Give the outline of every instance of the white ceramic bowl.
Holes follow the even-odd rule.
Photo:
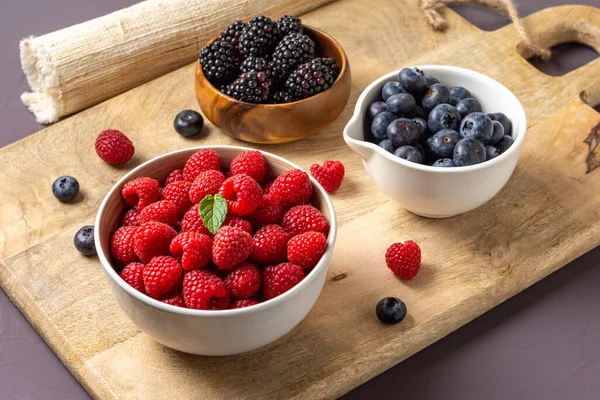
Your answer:
[[[324,284],[336,237],[336,219],[333,206],[325,190],[312,178],[315,204],[331,224],[327,242],[327,250],[315,268],[297,285],[287,292],[273,299],[248,308],[214,311],[186,309],[165,304],[135,290],[121,279],[110,263],[109,237],[116,228],[125,207],[120,194],[124,184],[137,177],[148,176],[161,181],[174,169],[183,167],[186,160],[199,149],[210,148],[219,154],[224,165],[228,165],[236,155],[252,149],[232,146],[205,146],[171,152],[148,161],[131,171],[113,186],[101,204],[95,223],[95,242],[99,258],[107,276],[110,288],[120,306],[137,327],[165,346],[188,353],[203,355],[232,355],[257,349],[278,339],[290,331],[306,316],[316,301]],[[301,168],[280,157],[266,152],[262,152],[274,174],[278,175],[288,170]]]
[[[515,95],[500,83],[480,73],[463,68],[441,65],[425,65],[418,68],[435,77],[442,83],[451,86],[464,86],[481,103],[484,113],[503,112],[512,122],[512,135],[515,141],[509,149],[495,159],[471,166],[446,168],[426,166],[401,159],[374,144],[364,140],[364,129],[370,129],[370,124],[365,124],[366,111],[371,103],[380,99],[381,89],[386,82],[397,79],[399,70],[388,74],[371,83],[363,92],[357,102],[353,116],[344,129],[344,138],[349,147],[361,156],[368,175],[383,192],[388,197],[406,209],[421,216],[439,218],[449,217],[470,211],[484,204],[497,194],[506,183],[515,169],[525,136],[526,128],[526,116],[523,107]]]

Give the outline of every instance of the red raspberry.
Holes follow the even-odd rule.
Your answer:
[[[311,231],[320,232],[327,236],[329,229],[328,222],[322,213],[314,207],[310,205],[301,205],[292,208],[284,215],[282,225],[285,230],[293,236],[294,236]]]
[[[213,195],[217,194],[225,179],[224,175],[220,171],[212,170],[208,170],[200,173],[198,175],[191,185],[189,193],[189,196],[192,202],[197,204],[207,195]]]
[[[290,170],[281,175],[274,181],[269,193],[280,200],[284,208],[288,208],[296,205],[308,203],[312,195],[313,189],[309,176],[306,172],[299,170]]]
[[[338,161],[326,160],[322,166],[318,164],[314,164],[310,167],[310,171],[313,176],[323,187],[329,193],[336,191],[341,186],[345,171],[343,164]]]
[[[238,155],[231,161],[230,170],[232,175],[245,174],[249,176],[258,182],[261,182],[264,178],[267,171],[267,163],[262,153],[256,150],[251,150]]]
[[[266,225],[256,232],[253,238],[253,246],[251,255],[251,259],[256,262],[264,265],[275,264],[286,261],[287,249],[287,243],[293,237],[288,233],[279,225]]]
[[[144,286],[143,279],[143,273],[144,265],[138,262],[134,262],[129,264],[121,271],[120,276],[125,282],[135,289],[142,293],[146,293]]]
[[[109,164],[117,165],[126,163],[133,157],[135,150],[134,146],[130,139],[121,132],[113,129],[109,129],[101,132],[98,136],[95,142],[95,148],[98,155],[102,160]]]
[[[238,265],[232,270],[228,274],[225,279],[225,283],[231,295],[235,299],[247,299],[254,296],[258,291],[260,289],[262,277],[260,270],[254,265],[247,262],[245,262]]]
[[[236,265],[246,260],[252,251],[252,239],[251,235],[241,229],[235,227],[223,226],[217,233],[214,238],[212,250],[213,263],[218,266],[221,270],[230,270]]]
[[[408,240],[404,243],[396,243],[391,245],[387,250],[385,256],[387,266],[395,275],[404,280],[409,280],[415,277],[419,272],[421,264],[421,251],[419,246],[413,241]]]
[[[171,226],[176,226],[179,221],[177,207],[171,201],[163,200],[149,205],[142,210],[139,215],[139,222],[142,224],[153,221],[164,223]]]
[[[253,230],[252,226],[249,221],[246,220],[242,218],[231,215],[227,215],[227,216],[223,223],[223,226],[231,226],[239,228],[247,232],[251,235],[253,234]]]
[[[171,297],[161,300],[164,303],[175,306],[179,307],[186,308],[185,302],[181,293],[177,293]]]
[[[253,299],[245,299],[243,300],[238,300],[234,302],[230,305],[229,309],[236,309],[243,308],[258,304],[258,301],[257,301]]]
[[[319,262],[327,247],[327,241],[324,235],[319,232],[314,232],[306,232],[295,236],[288,242],[287,253],[288,260],[293,263],[299,265],[305,269],[313,268]]]
[[[125,184],[122,190],[122,196],[126,204],[134,208],[139,212],[148,205],[155,202],[159,199],[159,185],[157,181],[151,178],[145,177],[137,178]]]
[[[266,267],[263,271],[263,285],[262,294],[265,301],[281,295],[295,286],[305,277],[305,273],[301,267],[292,263],[281,263],[281,264]]]
[[[143,269],[143,276],[144,286],[148,295],[156,299],[161,299],[168,295],[170,291],[178,286],[181,282],[183,274],[183,270],[180,264],[174,258],[167,256],[158,256],[153,258]]]
[[[135,254],[145,263],[149,263],[151,259],[157,256],[169,255],[169,247],[172,240],[177,236],[177,232],[170,226],[159,222],[149,222],[138,228],[134,236],[134,246]]]
[[[281,224],[283,213],[283,207],[278,199],[270,195],[264,195],[261,204],[256,211],[246,217],[256,231],[257,230],[266,225],[275,224]]]
[[[227,201],[229,211],[233,214],[240,216],[249,215],[257,209],[262,200],[262,191],[260,185],[252,178],[244,174],[233,176],[225,180],[219,190],[219,192]]]
[[[267,195],[270,194],[270,190],[273,184],[273,182],[269,182],[263,185],[263,195]]]
[[[177,259],[185,270],[191,270],[205,267],[212,260],[212,240],[206,235],[196,232],[183,232],[173,239],[170,245],[170,251],[173,257]]]
[[[183,181],[183,177],[182,173],[180,169],[176,169],[176,170],[171,171],[165,180],[165,181],[163,186],[167,186],[171,183],[179,181]]]
[[[192,155],[185,164],[183,171],[184,181],[193,182],[199,174],[201,172],[208,170],[220,170],[220,159],[218,155],[214,150],[208,149],[202,149]]]
[[[177,181],[171,183],[164,188],[161,195],[161,199],[171,201],[176,207],[179,215],[184,215],[190,208],[193,204],[189,197],[190,183],[185,181]]]
[[[137,226],[141,225],[139,221],[139,212],[134,209],[129,209],[124,215],[122,219],[122,226]]]
[[[212,310],[220,310],[228,308],[230,301],[229,293],[224,281],[214,274],[206,270],[195,270],[187,273],[184,278],[183,285],[183,296],[187,307],[191,309]]]
[[[138,258],[134,250],[134,237],[138,229],[138,226],[122,226],[113,235],[111,239],[110,248],[111,254],[118,265],[123,266],[138,261]]]
[[[181,227],[183,232],[193,231],[201,233],[212,237],[212,233],[206,228],[201,218],[198,205],[194,205],[187,211],[183,218],[181,222]]]

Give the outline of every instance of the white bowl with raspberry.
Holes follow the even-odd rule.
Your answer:
[[[289,161],[272,154],[234,146],[207,146],[176,151],[152,159],[126,174],[108,193],[100,206],[95,225],[95,240],[99,258],[107,276],[110,288],[120,306],[137,327],[165,346],[188,353],[211,356],[237,354],[257,349],[278,339],[290,331],[308,314],[323,288],[336,236],[336,220],[333,206],[325,190],[316,180]],[[227,179],[219,170],[231,167]],[[226,204],[227,218],[219,207]]]

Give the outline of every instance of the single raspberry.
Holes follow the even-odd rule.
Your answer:
[[[230,169],[232,175],[245,174],[251,177],[257,182],[261,182],[264,178],[267,171],[267,163],[263,155],[259,151],[253,150],[238,154],[231,162]]]
[[[111,255],[119,266],[123,266],[138,261],[138,258],[134,250],[134,237],[138,229],[138,226],[122,226],[114,233],[111,239],[110,248]]]
[[[180,264],[174,258],[167,256],[158,256],[153,258],[143,269],[143,276],[144,286],[148,295],[156,299],[161,299],[168,295],[171,290],[175,288],[181,283],[183,275],[183,270]]]
[[[272,186],[269,193],[280,200],[284,208],[292,207],[296,205],[308,203],[311,198],[313,190],[309,176],[306,172],[299,170],[290,170],[277,177]]]
[[[193,203],[197,204],[207,195],[213,195],[217,194],[225,179],[224,175],[220,171],[214,170],[209,170],[198,173],[198,175],[191,185],[189,193],[189,197]]]
[[[212,260],[212,240],[206,235],[196,232],[183,232],[173,239],[170,245],[170,251],[173,257],[177,259],[185,270],[192,270],[205,267]]]
[[[177,181],[171,183],[164,188],[161,195],[161,199],[170,201],[176,206],[178,214],[183,215],[188,211],[193,204],[189,197],[190,183],[186,181]]]
[[[293,236],[294,236],[311,231],[320,232],[327,236],[329,230],[329,226],[328,222],[322,213],[314,207],[310,205],[300,205],[292,208],[284,215],[282,225],[285,230]]]
[[[183,297],[181,293],[176,293],[176,294],[168,298],[161,300],[164,303],[175,306],[180,307],[187,308]]]
[[[155,202],[159,199],[159,185],[157,181],[151,178],[145,177],[139,177],[125,184],[122,190],[122,196],[126,204],[134,208],[139,212],[148,205]]]
[[[183,180],[183,176],[181,170],[177,169],[170,172],[165,180],[164,185],[165,187],[171,183]]]
[[[149,205],[142,210],[139,215],[139,222],[142,224],[153,221],[164,223],[171,226],[176,226],[179,221],[177,207],[171,201],[164,200],[158,201]]]
[[[245,231],[251,235],[253,234],[253,228],[249,221],[246,220],[242,218],[231,215],[227,215],[227,216],[223,223],[223,226],[231,226],[239,228]]]
[[[120,276],[125,282],[135,289],[142,293],[146,293],[144,286],[143,279],[143,274],[144,264],[138,262],[134,262],[129,264],[121,271]]]
[[[230,301],[229,293],[224,281],[214,274],[206,270],[195,270],[187,273],[184,278],[183,283],[183,296],[187,307],[192,309],[211,310],[220,310],[228,308]]]
[[[265,301],[276,297],[286,292],[298,284],[306,276],[301,266],[291,263],[281,263],[281,264],[266,267],[263,271],[263,281],[262,296]]]
[[[134,246],[135,254],[145,263],[149,263],[152,258],[158,256],[169,255],[169,247],[172,240],[177,236],[177,232],[170,226],[159,222],[149,222],[138,228],[134,236]]]
[[[404,280],[409,280],[415,277],[419,272],[421,264],[421,251],[419,246],[413,241],[408,240],[404,243],[396,243],[391,245],[387,250],[385,256],[387,266],[395,275]]]
[[[264,195],[261,203],[257,210],[251,214],[247,216],[247,220],[251,223],[254,229],[257,230],[266,225],[275,224],[281,224],[283,213],[283,207],[278,199],[271,195]]]
[[[188,232],[193,231],[201,233],[212,237],[212,233],[207,229],[202,220],[200,214],[198,205],[194,205],[187,211],[183,218],[181,222],[181,227],[183,232]]]
[[[213,262],[222,270],[230,270],[236,265],[246,260],[252,251],[252,236],[241,229],[229,226],[223,226],[217,233],[214,238],[212,252]]]
[[[267,195],[270,194],[270,190],[273,184],[273,182],[268,182],[263,185],[263,195]]]
[[[183,171],[183,176],[186,181],[191,182],[195,180],[199,173],[208,170],[220,170],[220,159],[218,155],[214,150],[208,149],[202,149],[192,155],[185,164]]]
[[[96,139],[95,144],[95,149],[99,157],[104,161],[109,164],[117,165],[126,163],[133,157],[135,150],[134,146],[130,139],[121,132],[113,129],[109,129],[101,132]]]
[[[141,225],[139,219],[139,212],[134,209],[129,209],[124,215],[122,219],[122,226],[137,226]]]
[[[257,293],[261,286],[262,276],[260,270],[255,265],[245,262],[238,265],[232,270],[228,274],[225,279],[225,283],[231,295],[234,299],[247,299],[252,297]]]
[[[287,253],[288,260],[293,263],[299,265],[305,269],[309,269],[315,267],[324,253],[327,247],[327,241],[324,235],[319,232],[314,232],[306,232],[295,236],[288,242]]]
[[[230,305],[229,309],[236,309],[243,308],[258,304],[258,301],[257,301],[253,299],[245,299],[243,300],[238,300],[234,302]]]
[[[253,246],[250,258],[259,264],[266,265],[275,264],[286,261],[287,251],[287,243],[293,237],[288,233],[279,225],[266,225],[257,231],[253,238]]]
[[[318,164],[314,164],[310,167],[310,171],[313,176],[323,187],[329,193],[336,191],[341,186],[345,172],[344,165],[338,161],[326,160],[322,166]]]
[[[257,209],[262,200],[262,191],[260,185],[252,178],[244,174],[240,175],[235,175],[225,180],[219,190],[219,192],[227,201],[229,211],[233,214],[240,216],[249,215]]]

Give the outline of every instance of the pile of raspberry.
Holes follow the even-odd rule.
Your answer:
[[[307,172],[292,169],[273,179],[270,175],[266,160],[259,151],[250,151],[240,154],[233,159],[228,169],[221,168],[221,160],[215,151],[203,148],[189,158],[182,170],[173,170],[162,183],[149,177],[140,177],[129,182],[122,188],[122,197],[128,208],[123,216],[121,225],[111,237],[111,254],[123,280],[137,290],[155,299],[174,306],[206,310],[218,310],[248,307],[278,296],[294,287],[317,265],[327,247],[328,222],[322,213],[311,204],[313,188]],[[207,196],[219,194],[227,200],[228,213],[222,225],[214,235],[205,226],[199,211],[199,202]]]

